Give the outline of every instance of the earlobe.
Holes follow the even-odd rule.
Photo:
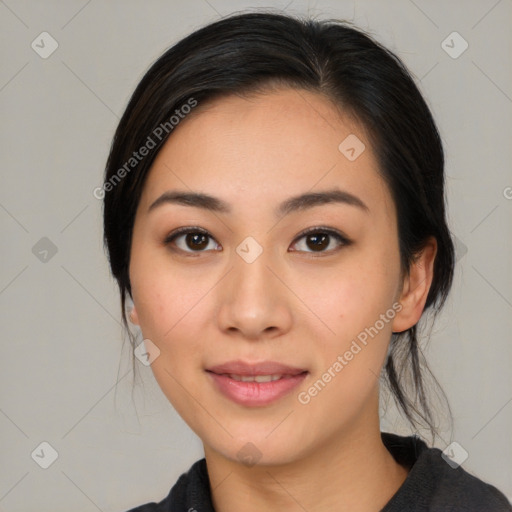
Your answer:
[[[397,314],[394,319],[392,327],[392,332],[397,333],[405,331],[415,325],[419,320],[422,314],[434,276],[434,263],[437,250],[437,242],[434,237],[430,237],[421,252],[416,255],[416,259],[411,265],[409,274],[404,277],[403,285],[399,299],[398,299],[403,308]]]
[[[133,306],[129,313],[129,319],[131,323],[135,325],[139,325],[139,321],[137,312],[135,306]]]

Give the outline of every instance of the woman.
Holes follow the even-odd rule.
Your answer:
[[[343,510],[359,511],[448,510],[512,510],[503,493],[467,473],[455,462],[416,437],[403,437],[379,431],[379,377],[383,371],[396,402],[413,425],[426,425],[435,432],[422,373],[417,324],[426,310],[439,311],[450,291],[454,266],[454,250],[445,215],[443,152],[440,137],[426,103],[400,60],[365,34],[343,22],[302,20],[282,15],[255,13],[228,17],[196,31],[167,51],[148,71],[134,93],[116,131],[105,174],[104,229],[112,272],[120,287],[122,306],[133,301],[129,319],[142,330],[144,341],[134,352],[150,364],[158,384],[178,413],[203,442],[205,457],[183,474],[164,500],[132,509],[138,512],[160,511]]]

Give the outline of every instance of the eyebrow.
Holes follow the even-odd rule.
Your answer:
[[[346,191],[338,189],[310,193],[306,193],[296,196],[291,197],[280,204],[275,211],[275,216],[283,216],[293,212],[302,211],[317,206],[333,203],[344,204],[356,207],[368,214],[370,210],[367,205],[358,197]],[[231,213],[231,208],[229,204],[222,200],[204,193],[171,191],[166,191],[151,204],[147,213],[164,204],[177,204],[199,208],[214,212],[225,213]]]

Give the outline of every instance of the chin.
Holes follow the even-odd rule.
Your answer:
[[[296,443],[293,447],[293,442],[289,437],[285,445],[283,439],[276,436],[273,440],[265,439],[265,435],[259,435],[251,437],[246,434],[239,437],[235,436],[229,446],[212,446],[215,450],[234,463],[240,464],[248,468],[259,466],[275,466],[288,464],[293,462],[297,459],[298,453]]]

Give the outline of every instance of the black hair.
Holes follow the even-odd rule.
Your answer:
[[[280,85],[315,92],[332,101],[343,112],[357,119],[365,129],[377,159],[379,171],[388,186],[396,206],[401,267],[405,275],[430,236],[436,237],[437,245],[433,280],[424,306],[436,314],[444,304],[452,284],[454,269],[454,247],[446,221],[444,183],[444,155],[441,139],[430,111],[411,75],[400,59],[370,36],[346,21],[300,18],[278,13],[252,12],[232,15],[198,29],[167,50],[148,70],[136,88],[117,127],[106,166],[104,192],[104,239],[112,272],[120,289],[123,324],[129,332],[125,310],[127,294],[131,295],[129,275],[130,248],[135,215],[147,175],[160,147],[172,133],[170,117],[180,112],[183,105],[204,104],[224,96],[267,92]],[[406,331],[392,334],[389,354],[383,370],[385,379],[397,404],[413,427],[423,423],[435,435],[434,419],[424,383],[425,373],[433,377],[423,358],[416,325]],[[151,138],[155,146],[143,160],[132,161],[134,152],[145,145],[156,129],[159,136]]]

